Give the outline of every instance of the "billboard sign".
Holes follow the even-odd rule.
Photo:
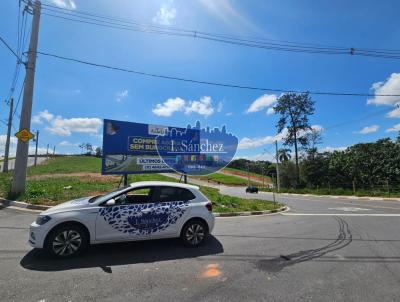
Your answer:
[[[193,128],[190,124],[185,128],[117,121],[105,119],[104,123],[103,138],[103,155],[102,174],[109,174],[157,173],[174,171],[191,175],[206,175],[217,171],[226,166],[233,158],[236,152],[238,141],[237,137],[227,132],[226,127],[212,129],[208,127],[201,129],[199,121]]]

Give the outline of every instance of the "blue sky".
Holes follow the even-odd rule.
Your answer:
[[[272,143],[277,134],[275,126],[278,117],[269,110],[278,94],[193,84],[145,77],[38,56],[33,106],[33,116],[31,130],[40,130],[40,147],[57,145],[57,151],[66,153],[79,152],[78,143],[89,142],[96,146],[101,145],[101,119],[105,118],[155,124],[181,126],[200,120],[203,125],[218,126],[227,125],[227,129],[238,136],[241,143],[237,155],[254,159],[271,159]],[[95,62],[153,73],[211,81],[266,87],[302,90],[400,94],[400,73],[398,60],[383,59],[353,56],[338,56],[282,52],[237,46],[190,38],[126,31],[64,21],[47,16],[41,16],[39,50]],[[44,0],[43,3],[84,11],[130,19],[143,23],[189,29],[200,31],[349,47],[400,49],[400,30],[397,13],[400,9],[399,1],[309,1],[157,0],[113,0]],[[323,129],[323,143],[319,148],[328,150],[345,147],[360,142],[368,142],[384,137],[395,137],[400,129],[400,110],[396,108],[397,98],[328,96],[311,96],[316,102],[316,112],[310,122]],[[5,0],[1,3],[0,34],[16,49],[18,0]],[[4,100],[8,94],[16,60],[5,47],[0,46],[0,94]],[[4,152],[5,124],[0,123],[0,155]],[[7,116],[8,107],[2,102],[0,106],[0,118],[4,120]],[[13,127],[18,128],[19,122],[17,118]]]

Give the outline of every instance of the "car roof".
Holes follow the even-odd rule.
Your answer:
[[[194,189],[199,190],[199,188],[198,186],[182,183],[175,182],[159,181],[141,181],[139,182],[135,182],[130,184],[131,187],[151,186],[169,186],[183,188],[190,189]]]

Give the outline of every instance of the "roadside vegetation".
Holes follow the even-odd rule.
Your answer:
[[[241,177],[233,175],[226,174],[220,173],[214,173],[206,176],[200,177],[199,178],[199,179],[211,182],[218,184],[234,186],[247,186],[248,184],[248,179],[246,178]],[[250,184],[258,185],[261,183],[250,180]]]
[[[25,194],[18,197],[17,200],[25,201],[32,204],[55,205],[65,201],[85,196],[89,196],[103,194],[117,188],[121,182],[121,177],[110,175],[105,176],[100,174],[101,164],[101,158],[86,156],[65,156],[50,159],[45,163],[28,169],[27,189]],[[272,202],[252,199],[243,199],[220,194],[217,189],[205,187],[201,187],[201,191],[213,202],[214,212],[221,212],[253,211],[270,210],[276,206]],[[129,175],[128,181],[130,182],[153,180],[177,182],[177,179],[158,174],[140,174],[136,175]],[[12,172],[8,173],[0,173],[0,196],[7,199],[8,197]]]

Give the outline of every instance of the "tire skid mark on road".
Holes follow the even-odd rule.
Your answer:
[[[281,255],[275,258],[266,260],[260,260],[255,262],[255,265],[259,270],[271,273],[277,273],[287,267],[292,266],[304,262],[319,258],[323,256],[328,253],[340,250],[344,248],[349,245],[352,241],[352,234],[349,227],[348,223],[342,218],[338,217],[334,217],[338,225],[338,235],[336,239],[332,242],[319,248],[306,250],[302,250],[294,253]]]

